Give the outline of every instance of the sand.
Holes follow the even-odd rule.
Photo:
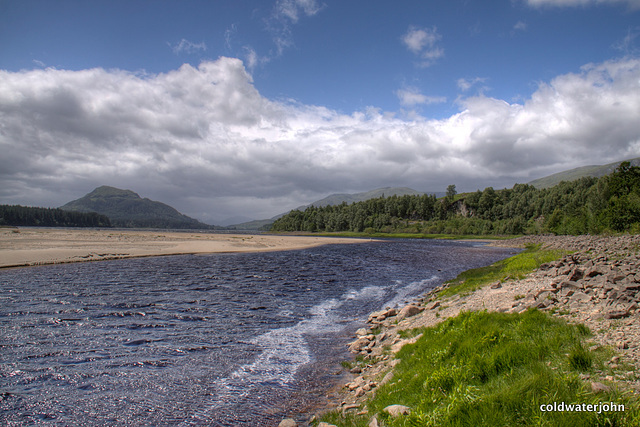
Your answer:
[[[231,234],[217,234],[211,233],[134,230],[116,229],[80,229],[28,228],[0,228],[0,268],[128,258],[184,254],[194,254],[296,250],[327,244],[362,243],[361,239],[338,238],[307,236]]]

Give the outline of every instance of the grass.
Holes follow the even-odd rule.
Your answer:
[[[603,365],[608,353],[584,349],[584,341],[589,333],[588,328],[576,326],[537,310],[529,310],[519,314],[476,312],[464,312],[433,327],[412,331],[424,335],[414,344],[404,346],[396,356],[402,361],[395,368],[393,380],[379,388],[373,398],[366,402],[368,414],[344,416],[337,412],[329,413],[323,420],[341,426],[367,426],[372,416],[376,415],[381,426],[572,426],[640,426],[640,407],[631,394],[611,388],[608,392],[593,394],[589,383],[581,380],[579,375]],[[614,403],[625,406],[625,412],[542,412],[539,406],[553,403],[584,404]],[[394,419],[384,413],[382,409],[391,404],[401,404],[411,408],[411,414]]]
[[[490,283],[508,280],[508,278],[519,279],[538,268],[541,264],[555,260],[560,258],[568,253],[567,251],[557,250],[545,250],[541,249],[541,245],[529,245],[524,251],[512,257],[497,262],[489,266],[468,270],[460,274],[454,279],[448,282],[448,287],[442,290],[438,294],[439,297],[445,297],[457,294],[465,295]]]

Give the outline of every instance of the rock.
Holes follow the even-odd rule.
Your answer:
[[[368,425],[368,427],[379,427],[378,421],[376,417],[374,416],[371,420]]]
[[[500,282],[496,282],[494,283],[489,287],[492,289],[498,289],[502,288],[502,284]]]
[[[377,311],[370,314],[368,319],[368,323],[381,322],[389,317],[395,316],[398,312],[393,308],[388,308],[388,309]]]
[[[593,297],[582,292],[576,292],[571,296],[570,301],[572,303],[578,303],[583,304],[591,301]]]
[[[296,421],[290,418],[286,418],[288,419],[283,419],[278,425],[278,427],[297,427],[297,425]]]
[[[432,310],[440,306],[440,302],[438,301],[436,301],[427,306],[428,311],[429,310]]]
[[[411,317],[421,312],[422,308],[416,305],[410,304],[401,309],[399,313],[397,314],[397,318],[398,322],[406,318]]]
[[[574,268],[569,274],[568,276],[568,280],[573,281],[577,281],[583,278],[583,272],[582,270],[578,268]]]
[[[361,337],[369,334],[369,331],[365,328],[361,328],[356,331],[356,336]]]
[[[629,316],[629,312],[627,311],[613,311],[606,313],[604,317],[607,319],[618,319],[625,318]]]
[[[627,342],[623,340],[619,340],[616,344],[616,347],[619,349],[623,350],[628,348],[628,344]]]
[[[351,369],[350,370],[349,372],[353,374],[358,374],[362,373],[362,369],[359,367],[355,367]]]
[[[353,353],[357,353],[361,351],[368,346],[370,342],[369,339],[362,337],[354,341],[349,344],[349,351]]]
[[[384,408],[383,410],[388,413],[393,417],[398,417],[402,415],[406,415],[410,413],[411,409],[407,406],[399,405],[395,404],[397,405],[391,405]]]
[[[387,373],[380,382],[379,384],[382,385],[390,382],[394,376],[393,371],[391,371]]]
[[[611,389],[609,387],[599,382],[592,382],[591,384],[591,388],[592,392],[597,393],[603,392],[607,392]]]

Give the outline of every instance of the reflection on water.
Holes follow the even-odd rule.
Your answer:
[[[177,256],[37,267],[0,271],[0,422],[11,425],[37,424],[56,425],[276,425],[286,413],[288,401],[295,398],[302,385],[309,381],[304,372],[319,372],[306,367],[346,357],[344,343],[369,312],[390,305],[400,305],[463,270],[487,264],[508,256],[509,250],[456,242],[402,240],[351,245],[333,245],[298,251],[251,254],[217,254],[202,256]]]

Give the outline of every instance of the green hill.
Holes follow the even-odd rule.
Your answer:
[[[585,177],[601,177],[610,174],[620,165],[621,161],[603,165],[593,165],[585,166],[561,172],[531,181],[529,184],[539,189],[552,187],[563,181],[573,181]],[[640,157],[628,160],[632,166],[640,166]]]
[[[109,218],[113,226],[117,227],[144,228],[208,229],[215,227],[200,222],[181,213],[172,207],[160,202],[154,201],[147,198],[142,198],[136,193],[130,190],[124,190],[107,186],[101,186],[79,199],[69,202],[59,208],[64,210],[82,212],[96,212]]]

